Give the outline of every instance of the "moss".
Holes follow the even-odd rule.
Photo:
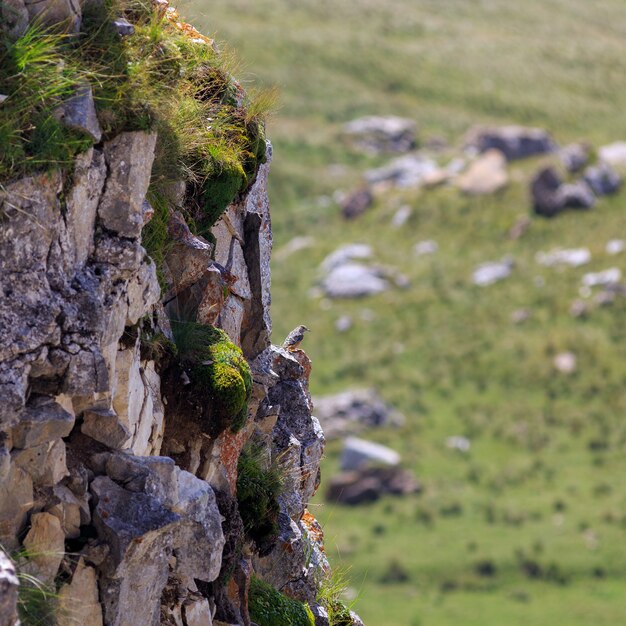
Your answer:
[[[196,397],[202,398],[208,409],[206,414],[212,422],[206,425],[208,431],[214,434],[228,427],[235,432],[241,429],[246,424],[248,404],[252,391],[252,378],[250,369],[241,351],[229,338],[223,330],[191,322],[172,321],[172,329],[180,358],[188,373],[192,386],[192,391]]]
[[[247,538],[253,541],[261,555],[267,554],[274,546],[279,533],[278,520],[279,510],[278,497],[283,492],[284,484],[282,468],[276,461],[267,463],[264,447],[257,443],[249,443],[243,449],[238,460],[237,494],[239,509]]]
[[[250,582],[249,601],[249,611],[251,619],[260,626],[314,626],[314,619],[310,609],[307,605],[292,599],[277,591],[272,586],[253,575]]]

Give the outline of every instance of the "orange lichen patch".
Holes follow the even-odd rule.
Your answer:
[[[309,537],[318,544],[321,551],[325,553],[324,542],[324,534],[321,526],[315,517],[306,508],[302,515],[301,520],[307,531]]]
[[[229,430],[222,432],[219,436],[216,443],[219,447],[220,451],[220,461],[225,471],[226,477],[230,488],[231,494],[235,494],[236,490],[238,471],[238,460],[243,446],[249,435],[246,428],[238,433],[234,434]]]
[[[198,43],[204,43],[213,47],[215,47],[215,43],[213,39],[209,38],[202,34],[195,28],[182,20],[177,10],[169,4],[168,0],[153,0],[154,5],[157,9],[160,15],[173,25],[186,36]]]

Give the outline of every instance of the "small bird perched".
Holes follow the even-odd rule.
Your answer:
[[[304,337],[305,332],[311,332],[305,325],[300,325],[290,332],[283,343],[282,347],[291,352],[297,350]]]

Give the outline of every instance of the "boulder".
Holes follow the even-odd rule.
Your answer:
[[[502,152],[508,161],[555,151],[556,146],[549,134],[542,129],[517,126],[503,126],[505,127],[481,128],[473,129],[468,133],[466,144],[482,153],[492,149],[496,149]]]
[[[36,396],[30,399],[19,420],[12,430],[14,448],[31,448],[69,435],[74,425],[75,417],[60,406],[52,397],[44,396]]]
[[[584,274],[581,281],[582,285],[589,288],[599,286],[608,286],[617,284],[621,280],[622,274],[621,270],[617,267],[613,267],[602,271],[589,273]]]
[[[344,442],[341,458],[341,469],[345,471],[356,470],[371,465],[397,466],[400,462],[400,456],[397,452],[386,446],[377,443],[354,437],[348,437]]]
[[[352,143],[358,148],[372,154],[376,154],[392,152],[408,152],[416,147],[416,126],[415,121],[395,116],[369,116],[354,120],[344,125],[343,130],[344,134],[351,139]]]
[[[471,196],[493,194],[506,186],[508,182],[507,161],[504,155],[500,150],[494,149],[490,149],[473,161],[467,170],[456,179],[456,183],[459,189],[464,193]]]
[[[91,86],[87,83],[83,83],[76,88],[75,94],[65,101],[54,111],[54,115],[63,125],[72,130],[79,131],[91,137],[96,144],[101,140],[102,133],[98,120]]]
[[[315,413],[320,422],[327,440],[358,432],[366,428],[388,426],[399,426],[404,423],[405,418],[384,401],[374,389],[364,389],[360,390],[347,391],[328,396],[314,398]]]
[[[58,518],[45,512],[32,514],[30,522],[31,526],[23,542],[26,558],[21,568],[25,572],[32,575],[45,584],[52,583],[58,571],[60,565],[65,555],[65,536]]]
[[[58,609],[57,626],[75,626],[79,624],[87,626],[103,626],[103,620],[102,610],[99,599],[97,580],[95,569],[85,564],[84,560],[81,556],[72,577],[71,582],[63,585],[58,594]]]
[[[611,195],[617,193],[621,187],[622,181],[621,177],[610,165],[601,162],[598,165],[587,168],[584,173],[584,180],[597,196]]]
[[[559,149],[559,155],[560,161],[568,172],[573,173],[578,172],[583,169],[589,160],[590,150],[589,144],[583,143],[574,143]]]
[[[618,141],[601,147],[598,150],[598,155],[600,160],[608,164],[621,170],[626,169],[626,142],[622,141]]]
[[[358,263],[347,263],[332,270],[322,281],[322,287],[326,295],[331,298],[359,298],[384,292],[389,288],[389,284],[381,270],[375,267],[371,267]]]
[[[365,180],[371,185],[393,186],[403,188],[419,187],[430,176],[439,170],[437,163],[433,160],[419,153],[415,153],[400,157],[383,167],[367,171],[364,176]]]
[[[533,202],[533,209],[536,214],[546,217],[554,217],[567,208],[587,209],[593,207],[595,203],[595,197],[592,190],[584,180],[569,184],[564,184],[554,168],[549,167],[541,170],[536,174],[531,183],[531,194]]]
[[[329,482],[326,494],[329,501],[349,505],[356,505],[375,501],[385,495],[406,495],[419,492],[422,488],[410,472],[398,467],[373,467],[352,471],[343,472],[332,477]]]

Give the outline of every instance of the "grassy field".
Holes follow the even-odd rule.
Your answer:
[[[564,214],[551,222],[535,218],[524,237],[510,241],[507,231],[529,209],[526,182],[543,159],[512,163],[510,187],[494,197],[467,199],[452,188],[387,193],[361,220],[344,222],[330,197],[336,189],[349,190],[367,169],[385,160],[356,153],[340,139],[340,124],[362,114],[399,114],[416,120],[422,139],[441,137],[458,147],[466,130],[477,123],[520,123],[548,128],[560,143],[586,138],[596,146],[626,138],[626,4],[621,0],[526,0],[440,0],[350,1],[217,0],[205,5],[196,0],[180,8],[198,26],[237,49],[245,64],[238,74],[248,83],[279,85],[283,104],[269,126],[275,149],[271,190],[276,253],[273,264],[273,314],[276,342],[299,322],[313,329],[305,344],[314,362],[312,389],[318,394],[371,385],[409,418],[403,430],[375,431],[366,435],[397,449],[424,486],[423,495],[350,509],[325,503],[320,492],[313,511],[325,525],[332,562],[350,567],[351,586],[359,595],[355,607],[368,626],[592,626],[626,624],[626,493],[621,478],[626,472],[626,335],[624,299],[576,320],[569,312],[583,273],[617,266],[626,271],[626,256],[609,257],[603,250],[608,239],[624,236],[626,193],[600,201],[592,212]],[[309,296],[324,256],[346,241],[372,244],[378,262],[402,271],[411,285],[361,301],[329,301]],[[535,254],[556,247],[589,247],[594,259],[584,268],[561,270],[537,265]],[[511,278],[485,289],[470,284],[474,266],[509,254],[516,260]],[[577,354],[578,371],[568,376],[554,371],[553,356],[564,350]],[[414,257],[411,247],[424,238],[438,241],[440,251],[431,257]],[[473,444],[467,455],[446,448],[445,439],[453,434],[467,436]],[[295,235],[312,237],[311,247],[288,256],[280,252]],[[407,226],[395,230],[389,221],[403,203],[414,209]],[[338,466],[339,444],[330,444],[323,470],[328,477]],[[347,313],[356,321],[347,333],[337,334],[334,321]],[[524,307],[533,315],[524,325],[512,324],[511,313]]]

